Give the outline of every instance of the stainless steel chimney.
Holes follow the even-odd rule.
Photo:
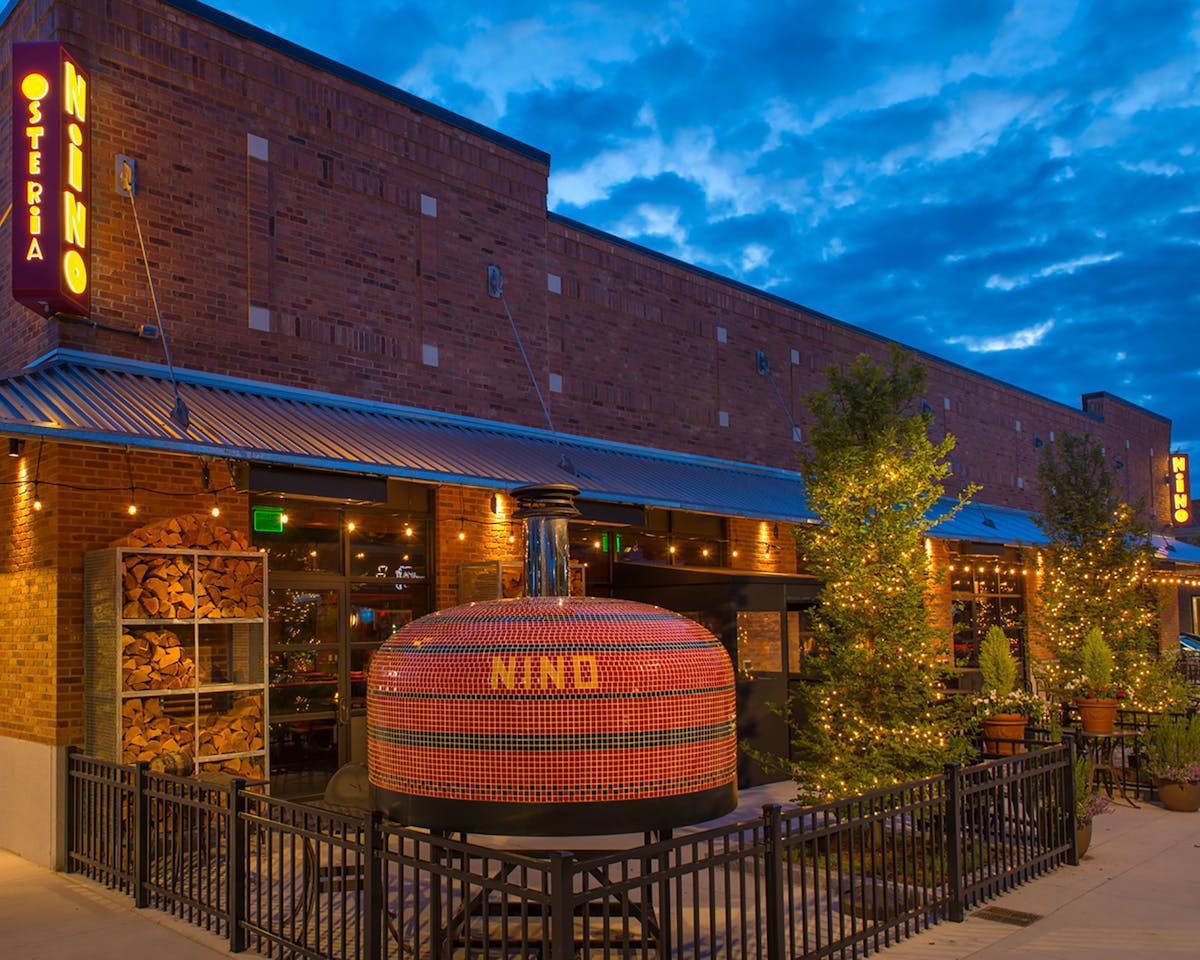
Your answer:
[[[537,484],[513,489],[512,494],[519,506],[512,516],[524,520],[526,534],[525,571],[526,595],[530,597],[564,597],[570,595],[569,544],[568,528],[569,520],[580,515],[573,498],[580,492],[577,488],[564,484]]]

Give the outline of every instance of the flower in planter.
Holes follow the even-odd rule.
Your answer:
[[[1076,806],[1076,823],[1080,827],[1090,824],[1095,816],[1108,811],[1112,801],[1094,785],[1094,764],[1088,758],[1081,756],[1076,758],[1074,771]]]
[[[1039,724],[1045,721],[1048,713],[1046,701],[1034,694],[1016,687],[1018,665],[1011,653],[1010,642],[1000,627],[994,625],[989,627],[980,646],[979,663],[981,678],[981,692],[972,699],[972,708],[975,715],[982,718],[1004,714],[1024,715],[1032,723]]]

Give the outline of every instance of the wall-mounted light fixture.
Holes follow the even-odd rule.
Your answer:
[[[23,452],[25,441],[19,438],[9,438],[8,445],[8,455],[15,458],[21,456]]]

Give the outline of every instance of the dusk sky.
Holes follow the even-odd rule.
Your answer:
[[[1107,391],[1172,419],[1177,449],[1200,450],[1200,4],[1154,0],[1097,3],[930,0],[861,3],[731,2],[654,3],[650,0],[553,3],[362,0],[354,5],[295,0],[220,0],[218,8],[551,154],[549,207],[561,214],[1077,408],[1084,392]]]

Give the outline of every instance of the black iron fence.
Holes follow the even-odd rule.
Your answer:
[[[961,920],[965,909],[1075,858],[1073,747],[1065,743],[967,767],[950,766],[938,777],[815,808],[765,806],[761,817],[734,824],[686,830],[627,848],[570,851],[505,849],[383,822],[377,813],[327,809],[274,799],[241,780],[220,785],[97,761],[74,752],[69,760],[68,868],[130,895],[138,906],[156,907],[228,939],[231,951],[252,950],[267,956],[367,960],[419,957],[538,958],[848,958],[870,953],[943,920]]]

